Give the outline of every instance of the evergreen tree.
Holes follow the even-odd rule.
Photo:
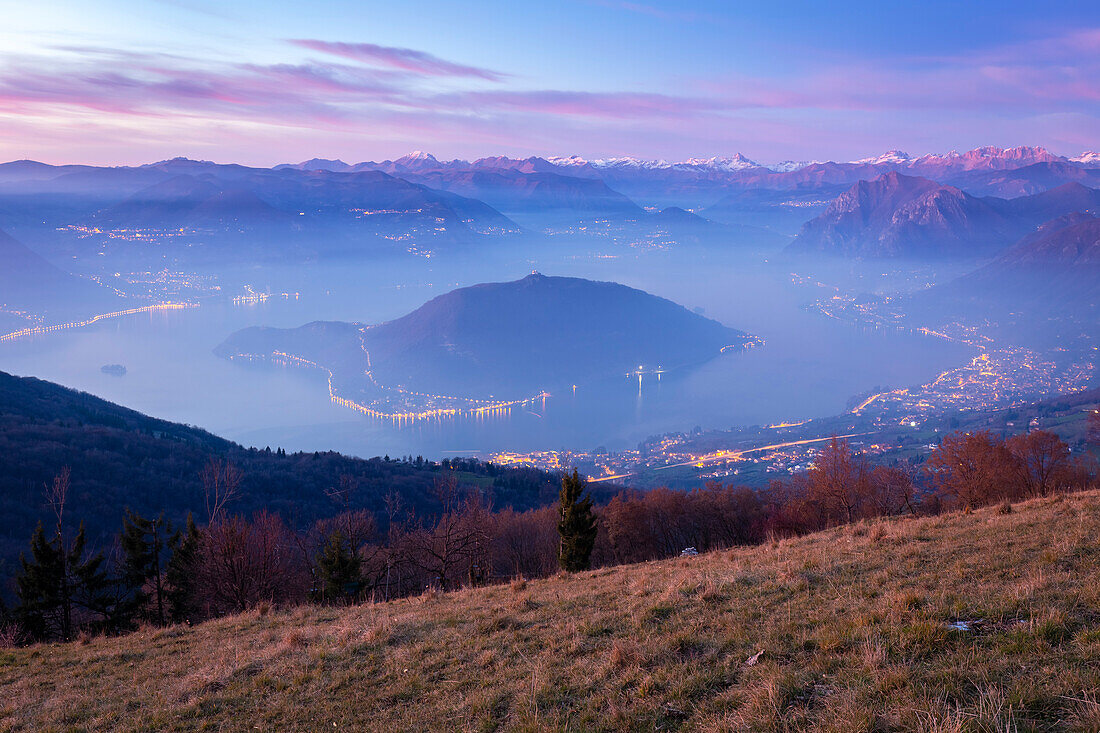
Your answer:
[[[15,580],[19,605],[16,612],[25,630],[35,638],[58,638],[71,641],[79,627],[86,626],[109,628],[114,624],[115,610],[109,590],[109,582],[104,567],[104,556],[99,553],[86,557],[86,538],[83,523],[71,544],[67,547],[60,529],[52,539],[48,539],[40,523],[31,538],[31,558],[21,555],[21,569]]]
[[[42,639],[53,636],[63,639],[72,638],[72,608],[69,589],[65,581],[65,575],[63,553],[58,543],[47,540],[43,526],[39,523],[31,539],[30,545],[31,559],[21,553],[20,560],[21,569],[16,578],[16,591],[19,602],[16,612],[20,622],[26,632],[33,638]]]
[[[317,558],[319,591],[322,600],[332,602],[338,599],[346,599],[358,593],[363,583],[360,555],[340,531],[334,531],[329,537],[327,543]]]
[[[200,569],[200,554],[202,536],[195,523],[192,515],[188,514],[185,531],[174,536],[171,555],[166,564],[164,593],[168,608],[168,617],[174,624],[197,620],[200,610],[198,598],[198,573]]]
[[[68,566],[73,576],[74,602],[83,617],[80,627],[113,633],[128,627],[131,620],[124,605],[120,604],[114,587],[116,583],[108,576],[106,557],[100,552],[85,557],[85,528],[82,522],[68,556]]]
[[[592,508],[592,499],[584,494],[586,484],[575,469],[572,475],[563,476],[560,494],[560,520],[558,526],[560,538],[559,561],[561,568],[569,572],[576,572],[588,569],[597,533],[597,520]]]
[[[165,520],[163,513],[155,519],[150,520],[131,511],[127,511],[120,540],[123,555],[121,580],[131,592],[130,601],[134,612],[163,626],[168,620],[163,573],[171,550],[180,540],[178,533],[173,533],[171,523]]]

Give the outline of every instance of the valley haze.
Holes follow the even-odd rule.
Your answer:
[[[929,0],[923,3],[579,2],[232,3],[47,0],[11,8],[0,25],[0,238],[0,730],[532,730],[1077,732],[1100,730],[1100,547],[1100,17],[1089,4]]]

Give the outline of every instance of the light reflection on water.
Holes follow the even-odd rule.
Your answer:
[[[801,305],[818,293],[792,285],[787,270],[750,259],[707,260],[689,257],[562,258],[551,261],[514,255],[468,263],[410,263],[356,267],[340,265],[244,273],[259,290],[302,292],[299,301],[274,300],[242,307],[216,302],[186,311],[143,314],[72,331],[0,346],[0,370],[36,376],[87,391],[160,418],[193,424],[246,444],[300,450],[336,450],[358,455],[426,455],[502,450],[625,448],[658,433],[779,422],[842,412],[850,396],[877,386],[911,386],[966,358],[967,349],[925,336],[852,326],[804,310]],[[765,348],[724,354],[704,364],[654,375],[619,375],[557,393],[537,407],[513,409],[505,414],[420,422],[403,427],[352,413],[328,402],[325,376],[318,371],[271,365],[243,365],[217,359],[210,351],[234,330],[253,325],[291,327],[315,320],[379,322],[402,315],[426,300],[463,284],[520,278],[534,269],[553,275],[570,275],[622,282],[668,298],[765,339]],[[128,368],[124,378],[101,373],[101,365],[118,363]]]

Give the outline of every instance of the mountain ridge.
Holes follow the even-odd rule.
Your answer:
[[[972,196],[956,187],[891,171],[869,181],[859,181],[837,197],[823,212],[803,225],[798,235],[785,251],[791,254],[818,253],[851,257],[892,258],[906,257],[935,258],[983,258],[1001,251],[1042,222],[1070,213],[1100,208],[1100,191],[1072,182],[1032,195],[1009,199]]]

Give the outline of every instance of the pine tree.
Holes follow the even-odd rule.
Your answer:
[[[560,567],[569,572],[578,572],[588,569],[597,533],[597,520],[592,508],[591,498],[584,495],[586,484],[575,469],[572,475],[563,476],[560,494],[560,518],[558,529],[561,538],[559,556]]]
[[[82,610],[85,621],[80,625],[96,631],[116,632],[128,626],[131,620],[126,608],[119,604],[119,600],[113,588],[115,584],[108,575],[105,555],[99,552],[86,556],[86,538],[84,526],[82,522],[68,554],[67,564],[72,574],[73,599],[76,607]]]
[[[31,560],[21,553],[20,560],[21,569],[16,578],[16,591],[19,601],[16,613],[25,631],[33,638],[42,639],[52,635],[64,639],[71,638],[72,632],[71,605],[67,586],[64,581],[65,575],[63,553],[58,543],[47,540],[43,526],[39,522],[30,542]]]
[[[58,638],[71,641],[80,626],[113,627],[115,618],[115,609],[109,589],[110,584],[104,567],[105,561],[101,552],[86,557],[86,537],[83,523],[71,544],[67,547],[60,529],[52,539],[47,539],[44,528],[39,524],[31,539],[31,558],[21,555],[21,569],[16,578],[16,588],[19,604],[16,612],[25,630],[35,638]]]
[[[333,602],[339,599],[346,599],[358,593],[362,585],[363,580],[360,555],[340,531],[334,531],[329,537],[327,542],[317,559],[321,600]]]
[[[198,599],[198,577],[202,535],[195,524],[193,516],[189,513],[186,523],[186,527],[182,535],[178,532],[173,538],[171,556],[166,564],[164,593],[168,608],[168,617],[174,624],[197,620],[200,610]]]
[[[124,554],[121,579],[131,592],[130,601],[134,612],[163,626],[168,620],[163,572],[167,564],[167,555],[180,540],[178,533],[173,533],[171,525],[164,517],[163,513],[155,519],[150,520],[131,511],[127,511],[120,540],[121,547]]]

